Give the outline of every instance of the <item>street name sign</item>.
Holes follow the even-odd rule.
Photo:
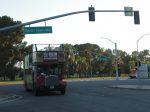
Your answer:
[[[38,27],[24,27],[24,33],[27,34],[39,34],[48,33],[52,33],[52,26],[42,26]]]
[[[131,7],[124,7],[124,10],[125,16],[133,16],[133,8]]]
[[[99,57],[100,62],[101,61],[108,61],[109,59],[109,57],[102,55]]]

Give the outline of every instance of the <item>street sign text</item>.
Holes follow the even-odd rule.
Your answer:
[[[52,27],[50,26],[43,26],[41,27],[24,27],[24,33],[27,34],[39,34],[48,33],[52,33]]]

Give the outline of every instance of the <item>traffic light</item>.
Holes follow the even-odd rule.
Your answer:
[[[119,62],[117,65],[118,67],[118,71],[120,71],[121,70]]]
[[[137,67],[141,66],[141,61],[137,61],[136,63],[135,61],[135,66]]]
[[[117,64],[118,68],[120,68],[120,64],[119,63]]]
[[[138,66],[138,62],[135,62],[135,66],[137,67]]]
[[[95,21],[95,8],[91,6],[91,7],[88,8],[89,12],[89,21]]]
[[[117,64],[118,68],[118,73],[120,77],[121,74],[121,68],[119,63]]]
[[[134,11],[134,24],[140,24],[140,20],[139,11]]]
[[[141,62],[139,60],[138,65],[139,66],[141,66]]]

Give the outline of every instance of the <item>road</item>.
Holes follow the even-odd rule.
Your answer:
[[[92,81],[75,81],[71,82],[71,81],[68,82],[67,93],[63,96],[56,92],[50,93],[45,93],[39,96],[35,96],[30,92],[25,92],[25,91],[22,85],[6,85],[0,86],[0,91],[10,92],[10,93],[22,96],[18,98],[18,99],[6,102],[0,103],[0,112],[134,112],[132,111],[139,112],[149,112],[150,110],[150,90],[137,90],[125,89],[113,88],[109,86],[116,85],[123,85],[127,84],[134,85],[150,85],[150,80],[118,80],[120,81],[112,80],[94,80]]]

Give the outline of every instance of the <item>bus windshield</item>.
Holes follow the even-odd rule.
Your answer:
[[[37,72],[38,74],[51,75],[57,75],[61,73],[61,69],[56,66],[50,66],[46,65],[48,66],[39,65],[38,67],[37,65]]]

